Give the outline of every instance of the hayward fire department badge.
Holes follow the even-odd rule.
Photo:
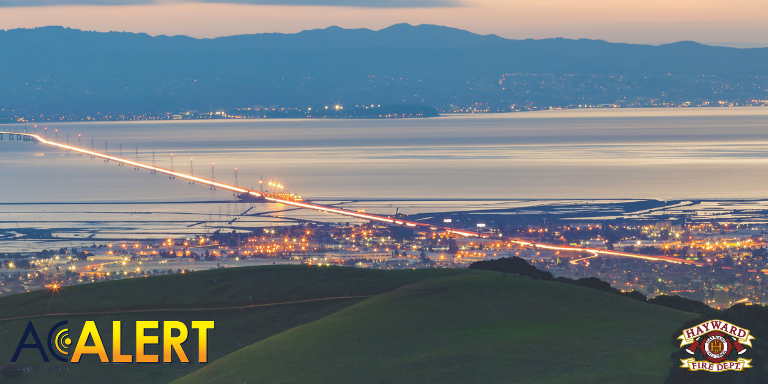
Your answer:
[[[681,340],[681,348],[687,345],[686,352],[695,357],[681,360],[681,368],[685,368],[689,371],[706,371],[713,372],[736,371],[743,371],[748,368],[752,368],[749,364],[752,360],[738,357],[748,350],[745,346],[752,347],[751,342],[754,338],[750,335],[750,331],[727,322],[719,320],[711,320],[684,330],[682,335],[677,338]]]

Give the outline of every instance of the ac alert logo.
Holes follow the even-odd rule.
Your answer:
[[[53,326],[50,330],[48,335],[47,342],[48,350],[51,356],[60,361],[67,362],[68,349],[71,343],[67,327],[68,321],[61,321]],[[41,356],[45,362],[50,362],[49,358],[31,321],[28,324],[11,360],[15,363],[23,349],[36,349],[40,351]],[[34,343],[28,343],[26,342],[31,335]]]
[[[685,368],[689,371],[706,371],[713,372],[736,371],[743,371],[748,368],[753,368],[748,364],[752,361],[738,356],[748,351],[744,346],[752,347],[751,341],[755,338],[750,335],[750,331],[727,322],[719,320],[711,320],[684,330],[682,335],[677,338],[681,340],[681,348],[689,344],[685,351],[695,357],[681,360],[681,368]],[[705,360],[696,360],[696,357],[701,357]]]
[[[145,346],[160,344],[160,338],[147,333],[162,333],[162,363],[170,363],[176,360],[182,363],[189,363],[190,361],[182,345],[187,341],[190,332],[184,322],[174,321],[164,321],[161,326],[159,321],[135,321],[135,354],[124,354],[121,345],[125,344],[121,337],[122,326],[120,321],[112,321],[112,363],[161,363],[160,355],[146,354]],[[27,325],[11,360],[15,363],[23,349],[37,350],[44,362],[50,362],[49,355],[57,360],[64,362],[79,363],[83,355],[96,355],[102,363],[111,363],[105,348],[97,326],[94,321],[86,321],[75,345],[69,333],[68,321],[62,321],[56,324],[49,330],[47,340],[48,354],[32,322]],[[191,321],[191,328],[197,330],[198,350],[197,356],[200,363],[207,363],[208,359],[207,339],[208,331],[214,329],[214,321]],[[74,347],[70,357],[70,347]]]

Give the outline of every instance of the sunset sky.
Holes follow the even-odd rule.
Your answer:
[[[0,0],[0,28],[5,29],[58,25],[87,30],[144,32],[154,35],[164,34],[171,35],[179,34],[202,37],[269,32],[289,33],[335,25],[347,28],[362,28],[379,29],[397,23],[445,25],[484,34],[495,34],[509,38],[538,38],[557,37],[602,39],[615,42],[646,43],[656,44],[684,40],[723,44],[742,43],[741,46],[768,46],[768,0],[643,0],[541,0],[531,1],[509,0],[299,0],[278,1],[270,0],[241,0],[230,3],[225,0],[194,1],[178,0]]]

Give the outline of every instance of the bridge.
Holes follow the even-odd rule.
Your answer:
[[[256,191],[167,169],[101,153],[49,140],[36,134],[0,131],[0,140],[7,136],[9,140],[34,141],[57,148],[116,162],[151,171],[229,191],[239,194],[241,199],[254,199],[296,207],[308,209],[371,221],[417,228],[426,228],[437,231],[444,231],[448,233],[469,237],[490,238],[487,234],[416,222],[386,216],[364,213],[283,197],[278,194]],[[581,260],[601,255],[633,258],[652,261],[701,266],[705,263],[671,257],[644,255],[600,249],[553,245],[544,243],[511,239],[509,242],[520,246],[553,250],[593,254]]]

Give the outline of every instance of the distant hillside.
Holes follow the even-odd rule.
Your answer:
[[[688,42],[656,46],[608,43],[604,41],[557,39],[531,40],[509,40],[493,35],[479,35],[452,28],[430,25],[398,24],[378,31],[332,27],[293,34],[255,34],[208,39],[115,32],[101,33],[54,27],[0,31],[0,103],[4,108],[0,115],[45,113],[50,114],[109,114],[188,110],[208,110],[276,105],[305,108],[341,102],[350,108],[354,105],[416,104],[448,109],[456,105],[502,105],[532,103],[611,102],[628,97],[728,98],[762,98],[768,91],[751,77],[768,75],[768,50],[714,47]],[[555,74],[554,78],[523,77],[527,74]],[[522,76],[511,80],[510,73]]]
[[[676,328],[697,316],[586,288],[505,275],[495,272],[469,270],[462,274],[418,282],[366,300],[315,322],[292,329],[239,350],[174,383],[178,384],[251,382],[258,383],[618,383],[662,383],[669,369],[671,353],[675,352],[674,335]]]
[[[32,320],[42,339],[48,336],[43,332],[59,321],[68,320],[70,331],[77,336],[86,320],[96,321],[107,350],[111,351],[111,322],[116,319],[128,325],[138,320],[157,321],[183,321],[188,325],[195,320],[216,321],[216,326],[209,339],[210,361],[214,360],[249,345],[294,327],[320,319],[370,296],[390,291],[401,286],[425,279],[448,276],[462,272],[461,270],[431,269],[388,271],[337,267],[265,266],[223,269],[199,272],[94,283],[62,288],[57,292],[46,290],[0,297],[0,355],[0,370],[9,363],[27,323]],[[203,364],[101,364],[96,356],[85,356],[80,364],[67,364],[71,370],[61,375],[51,374],[23,373],[7,379],[0,373],[0,383],[126,383],[164,384],[200,369]],[[24,350],[16,364],[20,366],[61,366],[55,363],[43,363],[37,350]],[[126,326],[122,333],[125,351],[135,351],[135,329]],[[188,353],[197,350],[197,339],[191,336],[184,346]],[[151,345],[146,350],[151,354],[161,354],[161,345]]]

